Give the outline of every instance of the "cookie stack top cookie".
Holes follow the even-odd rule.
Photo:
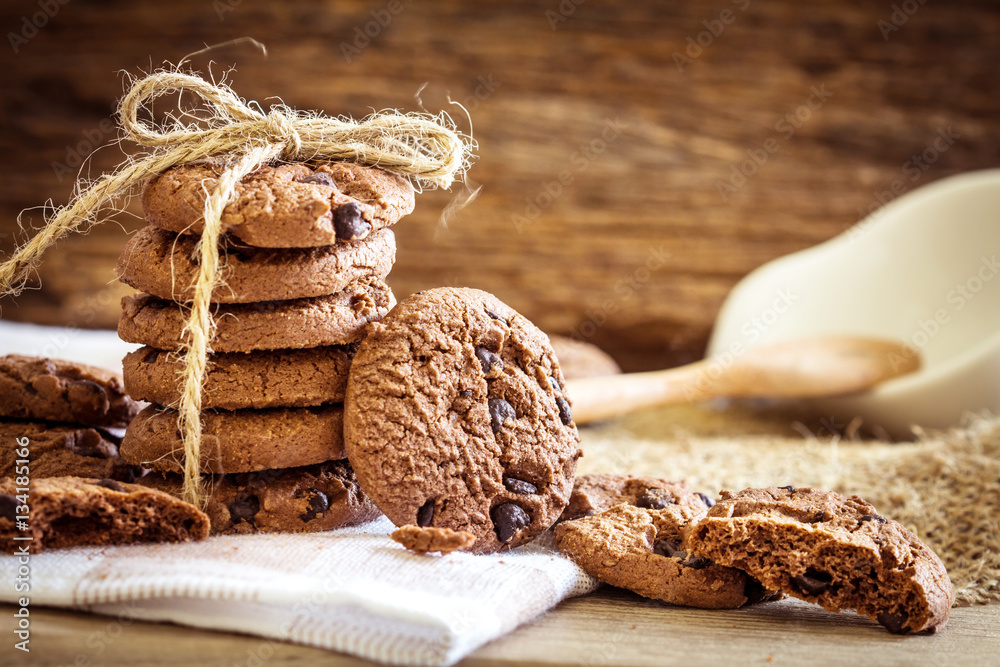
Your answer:
[[[344,453],[342,404],[350,362],[368,323],[381,319],[396,302],[384,280],[395,260],[395,238],[389,227],[413,209],[414,188],[404,179],[376,168],[346,163],[267,165],[241,180],[222,215],[219,282],[211,297],[215,329],[202,390],[201,473],[228,477],[212,480],[208,510],[215,532],[252,532],[258,530],[321,530],[372,518],[379,513],[358,487]],[[129,241],[118,263],[119,279],[141,291],[123,300],[119,336],[146,346],[124,358],[125,389],[134,397],[152,402],[131,424],[122,445],[122,457],[158,471],[147,483],[179,494],[184,452],[175,410],[183,390],[186,311],[200,267],[198,247],[206,195],[215,188],[222,166],[213,162],[199,162],[171,169],[147,183],[141,200],[148,225]]]

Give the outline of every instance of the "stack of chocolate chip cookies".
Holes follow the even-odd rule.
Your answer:
[[[342,403],[352,357],[368,323],[382,318],[396,302],[384,279],[395,261],[395,235],[387,228],[413,209],[414,190],[406,180],[378,169],[348,162],[316,165],[290,164],[263,168],[243,180],[223,214],[220,283],[212,296],[216,329],[202,394],[201,470],[212,493],[206,509],[216,533],[325,530],[374,518],[379,512],[361,490],[345,457]],[[154,469],[143,482],[179,494],[184,456],[176,410],[183,387],[184,364],[180,354],[187,314],[183,304],[191,299],[198,269],[198,244],[206,193],[213,191],[220,166],[206,162],[176,167],[149,181],[141,199],[147,226],[132,237],[118,262],[118,276],[140,293],[124,299],[118,334],[126,341],[145,345],[123,359],[125,388],[133,398],[153,402],[131,422],[120,452],[125,461]]]

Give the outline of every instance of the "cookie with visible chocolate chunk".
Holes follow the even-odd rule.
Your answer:
[[[25,494],[13,479],[0,479],[0,541],[7,552],[26,545],[31,554],[44,550],[89,545],[115,545],[148,542],[183,542],[205,538],[209,531],[208,517],[197,508],[167,494],[135,484],[122,483],[109,479],[91,479],[75,477],[33,478],[27,486],[28,506],[24,506],[17,496]],[[26,531],[17,526],[17,517],[28,516],[31,507]],[[33,539],[15,541],[14,537],[28,537]]]
[[[685,488],[680,495],[660,486],[654,510],[647,502],[642,507],[624,501],[595,514],[559,523],[554,530],[557,547],[585,571],[601,581],[630,590],[646,597],[678,605],[713,609],[732,608],[780,598],[740,571],[686,553],[681,546],[687,533],[707,509],[702,503],[686,503],[692,494]]]
[[[20,475],[19,469],[26,465],[32,478],[68,476],[95,478],[108,478],[123,482],[132,482],[146,473],[142,468],[128,464],[119,457],[119,439],[110,433],[89,427],[39,422],[18,421],[14,422],[0,422],[0,442],[5,443],[0,449],[0,478]]]
[[[484,554],[527,543],[554,523],[566,506],[581,451],[569,401],[562,388],[564,380],[545,333],[489,293],[471,289],[439,288],[415,294],[401,302],[385,319],[371,326],[353,361],[345,402],[345,442],[349,458],[365,491],[395,524],[446,528],[471,532],[477,540],[468,550]]]
[[[932,631],[946,623],[954,600],[953,588],[946,569],[936,554],[901,524],[881,516],[874,506],[857,496],[849,497],[810,488],[775,487],[722,493],[721,499],[689,534],[685,547],[692,553],[745,571],[766,586],[835,611],[852,609],[877,621],[892,633]]]
[[[232,410],[249,408],[304,407],[343,402],[348,374],[357,345],[347,345],[291,350],[258,351],[252,354],[224,353],[210,355],[202,393],[202,408]],[[126,391],[134,398],[170,407],[177,407],[183,386],[183,364],[179,355],[147,346],[130,353],[123,359],[123,378]]]
[[[467,548],[476,542],[475,535],[466,531],[456,531],[448,528],[428,527],[423,527],[412,525],[406,525],[396,529],[389,537],[411,551],[421,554],[432,552],[448,553]]]
[[[327,296],[351,288],[383,279],[391,270],[395,257],[395,239],[391,229],[377,230],[361,241],[307,249],[275,249],[250,247],[232,238],[224,238],[219,278],[221,282],[213,292],[212,301],[216,303],[250,303]],[[150,225],[133,234],[118,260],[117,273],[121,281],[139,290],[167,300],[186,301],[193,299],[193,287],[198,271],[196,247],[200,237],[169,232]]]
[[[373,231],[391,225],[414,209],[414,191],[412,185],[401,177],[380,169],[349,162],[334,162],[311,166],[299,163],[262,167],[246,177],[237,185],[234,198],[225,208],[222,215],[223,231],[231,233],[249,245],[268,248],[292,248],[315,247],[364,238]],[[214,190],[222,166],[216,161],[202,161],[172,168],[147,182],[141,197],[144,216],[149,223],[165,230],[200,234],[203,228],[203,212],[207,194]]]
[[[569,520],[591,515],[622,503],[626,503],[648,509],[662,509],[668,505],[681,505],[702,513],[716,503],[709,495],[692,490],[685,481],[673,481],[654,477],[617,474],[598,473],[577,476],[569,502],[559,520]]]
[[[108,428],[123,428],[140,409],[139,405],[125,394],[121,376],[111,371],[70,361],[10,354],[0,357],[0,417],[66,422]]]
[[[391,290],[383,281],[354,288],[326,297],[248,304],[216,305],[213,312],[217,332],[210,343],[214,352],[249,352],[258,350],[295,349],[348,344],[358,341],[364,334],[364,328],[369,322],[380,319],[395,303]],[[183,330],[187,321],[187,312],[178,304],[145,293],[122,299],[122,315],[119,321],[118,334],[123,340],[166,350],[181,348]]]
[[[206,498],[205,511],[211,521],[212,534],[243,534],[263,532],[316,532],[360,524],[378,518],[382,514],[361,489],[348,461],[330,461],[310,466],[217,476],[204,475]],[[178,474],[162,475],[154,472],[141,479],[140,483],[182,498],[182,477]]]
[[[303,466],[344,458],[343,433],[343,410],[341,405],[305,408],[277,408],[256,410],[206,411],[201,413],[202,438],[200,447],[201,471],[205,473],[226,474]],[[125,433],[120,449],[122,459],[129,463],[164,472],[183,472],[184,448],[178,428],[178,412],[149,405],[134,419]]]

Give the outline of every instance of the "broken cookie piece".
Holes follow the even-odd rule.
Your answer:
[[[424,527],[411,525],[406,525],[396,529],[390,536],[395,541],[413,552],[420,554],[431,552],[448,553],[470,547],[475,541],[475,536],[467,531],[457,531],[447,528]]]

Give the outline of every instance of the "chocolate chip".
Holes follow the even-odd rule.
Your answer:
[[[672,504],[676,504],[676,499],[664,489],[654,488],[646,490],[640,495],[635,504],[638,508],[655,509],[663,509]]]
[[[910,630],[904,626],[909,619],[905,614],[886,612],[882,612],[877,615],[877,621],[890,632],[896,634],[907,634]]]
[[[475,347],[475,354],[480,362],[483,372],[489,374],[494,366],[498,366],[502,367],[502,360],[497,354],[483,347]]]
[[[352,240],[364,238],[372,228],[371,224],[363,219],[360,208],[356,202],[350,202],[337,208],[332,215],[337,238],[341,240]]]
[[[513,493],[522,494],[537,494],[537,487],[529,482],[510,476],[505,476],[503,479],[503,483],[506,488]]]
[[[572,412],[569,403],[564,399],[560,397],[555,398],[562,423],[567,426],[569,426],[573,423]]]
[[[434,503],[434,499],[429,499],[418,509],[416,519],[417,525],[421,527],[427,527],[431,525],[434,515],[435,506]]]
[[[301,183],[324,185],[329,187],[336,188],[336,184],[335,182],[329,173],[322,171],[318,171],[303,179]]]
[[[757,580],[748,576],[746,582],[743,595],[747,598],[744,606],[754,605],[761,602],[773,600],[778,593],[768,590]]]
[[[150,364],[155,363],[158,359],[161,353],[160,349],[152,348],[146,349],[141,362]]]
[[[495,433],[499,433],[505,425],[507,421],[516,419],[516,413],[513,407],[505,400],[498,398],[488,398],[488,407],[491,418],[491,422],[492,428]]]
[[[122,462],[118,461],[114,463],[110,473],[110,478],[125,483],[132,483],[144,476],[147,470],[139,466],[126,464]]]
[[[696,492],[696,495],[700,498],[707,508],[713,507],[716,503],[712,498],[705,494],[700,492]]]
[[[514,503],[505,503],[494,508],[490,513],[498,539],[505,544],[509,543],[520,529],[530,524],[531,520],[526,511]]]
[[[681,562],[681,565],[688,568],[696,570],[703,569],[713,564],[710,560],[697,556],[691,555]]]
[[[83,429],[66,433],[63,446],[68,450],[78,455],[87,457],[109,459],[116,458],[118,454],[113,444],[105,441],[95,429]]]
[[[39,393],[32,383],[28,382],[23,382],[23,386],[26,392],[32,395],[37,396]]]
[[[235,524],[241,521],[245,521],[252,523],[255,516],[260,509],[260,505],[258,497],[254,495],[244,495],[229,505],[228,508],[230,514],[231,522]]]
[[[781,489],[785,490],[789,492],[794,492],[797,488],[791,485],[786,485],[788,486],[777,487]]]
[[[76,380],[68,384],[66,391],[71,396],[74,401],[96,400],[101,403],[108,404],[109,402],[105,388],[96,382],[89,380]]]
[[[503,318],[499,315],[492,311],[488,309],[485,309],[486,314],[490,317],[495,320],[502,321],[506,322],[505,318]]]
[[[0,516],[1,516],[12,522],[16,521],[16,509],[19,503],[14,495],[0,493]]]
[[[819,510],[814,512],[815,513],[804,522],[809,523],[815,523],[827,521],[830,517],[828,513],[824,510]]]
[[[118,492],[126,492],[125,488],[119,483],[112,479],[106,478],[97,482],[96,485],[105,488]]]
[[[876,521],[879,525],[884,524],[888,521],[885,518],[877,514],[866,514],[859,519],[859,525],[867,521]]]
[[[330,505],[328,496],[324,493],[316,489],[310,489],[312,494],[309,500],[307,512],[300,515],[300,519],[304,522],[312,521],[320,514],[326,511]]]
[[[551,386],[555,391],[560,392],[563,390],[559,382],[555,378],[554,376],[550,376],[549,381]]]
[[[808,569],[804,574],[797,576],[791,578],[791,583],[794,588],[803,595],[816,596],[821,594],[827,590],[832,580],[832,575],[824,572]]]
[[[461,397],[466,398],[470,398],[473,396],[473,392],[470,390],[460,390],[458,394]]]
[[[670,557],[674,557],[683,559],[687,556],[686,551],[680,549],[678,544],[668,539],[663,539],[656,542],[654,546],[654,554]]]

